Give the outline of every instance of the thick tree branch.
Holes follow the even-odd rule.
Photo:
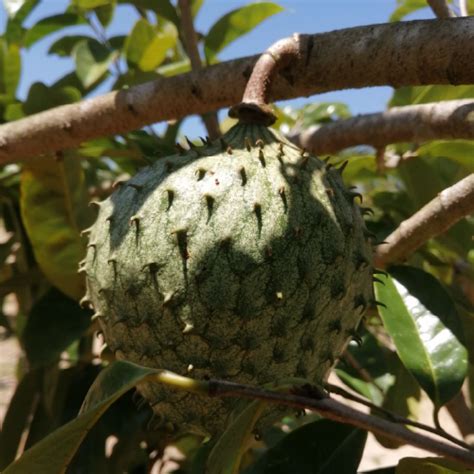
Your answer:
[[[193,71],[198,71],[202,69],[202,65],[198,47],[198,42],[196,32],[194,28],[193,19],[190,3],[190,0],[178,0],[178,5],[180,10],[181,18],[182,33],[184,38],[186,49],[191,65]],[[209,135],[212,140],[220,136],[220,131],[216,111],[202,114],[202,119]]]
[[[474,213],[474,173],[450,187],[444,190],[436,197],[410,218],[402,222],[398,228],[385,239],[386,243],[379,245],[375,254],[375,266],[382,268],[391,263],[402,261],[430,239],[442,233],[464,217]]]
[[[446,1],[447,0],[427,0],[427,2],[433,11],[435,15],[439,18],[448,18],[453,17],[455,16],[451,9],[449,7]]]
[[[315,126],[289,137],[298,145],[315,154],[331,154],[348,147],[360,145],[370,145],[377,149],[382,148],[389,144],[403,142],[412,142],[419,143],[435,139],[474,139],[474,100],[456,100],[443,102],[393,108],[381,113],[362,115],[321,126]]]
[[[402,22],[346,29],[311,36],[301,61],[289,70],[279,73],[272,88],[272,100],[287,99],[334,90],[382,85],[402,86],[432,84],[459,84],[474,83],[474,17],[455,19]],[[240,102],[246,82],[258,56],[253,56],[223,63],[198,71],[169,78],[165,78],[75,104],[59,107],[0,127],[0,164],[22,160],[57,150],[75,147],[85,140],[129,131],[162,120],[175,119],[191,114],[201,114]]]

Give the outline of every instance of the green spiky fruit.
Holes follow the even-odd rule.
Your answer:
[[[199,378],[211,377],[259,385],[287,377],[304,377],[316,383],[322,382],[351,337],[372,294],[371,248],[358,206],[354,203],[355,193],[344,186],[338,170],[303,152],[274,131],[263,126],[238,124],[220,140],[161,159],[119,187],[100,207],[98,218],[90,233],[88,251],[84,266],[88,288],[84,303],[93,305],[108,345],[118,358]],[[163,385],[148,383],[138,388],[164,422],[185,430],[213,433],[224,428],[233,400],[210,398],[172,390]]]

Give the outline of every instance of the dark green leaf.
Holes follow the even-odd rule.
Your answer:
[[[28,423],[32,413],[39,383],[38,375],[36,371],[32,371],[25,374],[19,383],[11,400],[4,418],[0,435],[0,471],[14,460],[17,454],[18,450],[24,430],[28,427]]]
[[[144,19],[140,19],[136,23],[130,35],[127,39],[125,45],[125,52],[128,63],[133,66],[137,67],[143,71],[152,71],[158,67],[165,59],[168,50],[176,45],[177,35],[176,29],[172,24],[168,23],[160,30],[159,30]]]
[[[113,18],[115,10],[115,3],[116,2],[112,1],[107,4],[96,7],[94,10],[97,17],[102,26],[105,28],[110,24]]]
[[[51,288],[41,299],[36,302],[30,313],[22,335],[23,345],[30,365],[34,367],[47,365],[58,360],[60,355],[72,343],[81,336],[90,325],[91,312],[83,309],[73,300],[54,288]]]
[[[22,25],[24,21],[39,2],[39,0],[31,0],[9,1],[7,0],[8,4],[4,0],[9,16],[6,27],[5,37],[8,43],[22,43],[22,41],[25,30]]]
[[[247,448],[248,441],[251,436],[255,424],[265,407],[265,402],[256,400],[248,403],[235,418],[223,434],[214,445],[207,460],[207,466],[206,473],[211,474],[231,474],[238,473],[242,457]]]
[[[22,457],[8,467],[3,474],[22,474],[26,473],[45,474],[59,474],[64,472],[66,467],[74,455],[87,433],[112,403],[116,401],[119,397],[152,374],[157,370],[137,366],[126,362],[115,362],[101,372],[92,386],[84,402],[80,415],[48,436],[24,453]]]
[[[12,44],[8,45],[4,40],[0,38],[0,92],[13,99],[20,79],[21,69],[21,60],[19,48],[16,44]]]
[[[286,474],[292,472],[300,474],[352,474],[356,472],[362,456],[366,440],[367,433],[351,426],[338,423],[325,419],[307,424],[289,434],[261,457],[245,474]]]
[[[218,53],[233,41],[249,32],[268,17],[273,15],[282,11],[282,7],[272,2],[262,2],[260,3],[250,4],[230,12],[220,18],[217,22],[213,24],[205,38],[204,44],[206,57],[209,63],[213,61]]]
[[[69,35],[61,38],[54,42],[50,47],[47,54],[55,54],[61,57],[71,56],[74,48],[78,43],[84,40],[94,40],[91,37],[83,35]]]
[[[437,408],[449,401],[459,390],[464,380],[467,369],[467,352],[449,328],[445,326],[438,315],[432,313],[420,299],[402,284],[389,276],[378,276],[386,285],[379,284],[375,285],[376,298],[388,307],[379,307],[379,311],[386,329],[394,341],[398,353],[403,363],[427,393]]]
[[[29,47],[41,39],[52,33],[65,27],[77,25],[85,22],[82,18],[75,14],[71,13],[64,13],[44,18],[27,30],[24,40],[24,46]]]
[[[83,40],[76,45],[73,51],[76,67],[76,72],[84,87],[87,88],[96,82],[107,73],[111,64],[117,57],[117,53],[110,50],[96,40]]]
[[[26,101],[23,104],[23,111],[28,115],[35,114],[53,107],[78,101],[81,99],[81,95],[79,91],[72,87],[49,87],[40,82],[36,82],[30,87]]]
[[[86,205],[88,201],[83,172],[79,161],[67,157],[60,161],[44,157],[23,168],[21,179],[21,211],[24,224],[40,268],[52,284],[74,299],[78,299],[84,294],[84,280],[82,275],[77,273],[78,263],[85,256],[85,244],[79,232],[91,223],[91,209]]]

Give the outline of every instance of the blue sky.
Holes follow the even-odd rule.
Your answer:
[[[222,51],[219,57],[223,60],[254,54],[263,51],[274,42],[295,33],[315,33],[356,26],[386,22],[396,6],[396,0],[282,0],[275,2],[284,7],[284,11],[268,19],[251,33],[239,39]],[[48,47],[59,37],[64,35],[64,31],[59,34],[50,35],[36,44],[22,55],[23,72],[18,95],[24,99],[31,84],[36,81],[51,83],[73,69],[72,59],[63,59],[56,56],[47,56]],[[285,102],[291,105],[298,106],[309,101],[340,101],[348,104],[353,114],[374,112],[383,109],[391,94],[391,89],[387,87],[372,88],[331,92],[314,97]],[[196,19],[196,29],[205,33],[216,20],[229,11],[250,2],[240,0],[206,0]],[[135,11],[129,6],[123,5],[118,8],[114,21],[107,30],[107,35],[125,34],[130,31],[137,17]],[[43,17],[63,12],[68,2],[64,0],[44,0],[29,17],[27,25],[31,25]],[[186,120],[185,131],[192,136],[203,134],[199,119]],[[434,17],[427,7],[408,18],[410,19]],[[7,12],[1,7],[0,12],[0,24],[4,30]],[[68,28],[68,34],[85,32],[86,26]],[[102,93],[109,89],[105,86],[97,92]]]

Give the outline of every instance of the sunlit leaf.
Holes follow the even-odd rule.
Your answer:
[[[451,460],[438,457],[418,458],[407,457],[400,460],[398,466],[396,467],[395,474],[414,474],[412,473],[421,474],[471,474],[472,470],[467,469],[462,465]]]
[[[362,457],[367,436],[366,432],[353,427],[329,420],[323,419],[303,426],[290,433],[260,457],[256,464],[246,471],[245,474],[286,474],[292,472],[300,474],[322,474],[345,473],[355,473]]]
[[[48,35],[65,27],[82,24],[86,21],[79,16],[72,13],[64,13],[44,18],[27,30],[24,40],[24,46],[29,47],[35,43]]]
[[[282,7],[272,2],[262,2],[247,5],[232,11],[221,17],[217,22],[213,24],[205,38],[204,44],[207,61],[211,63],[218,53],[233,41],[249,32],[268,17],[283,11]]]
[[[82,9],[91,9],[105,5],[109,5],[109,4],[113,3],[113,0],[73,0],[72,4]]]
[[[460,164],[469,172],[474,172],[474,161],[472,158],[474,155],[474,142],[470,140],[436,140],[423,145],[418,148],[417,152],[420,156],[437,157],[442,156],[450,159]]]
[[[136,23],[125,44],[125,52],[127,60],[129,64],[137,67],[143,71],[152,71],[158,67],[164,60],[169,49],[173,47],[176,43],[177,37],[177,30],[171,23],[167,23],[163,28],[159,30],[144,19],[140,19]]]
[[[209,474],[234,474],[238,473],[242,457],[246,449],[249,439],[252,435],[252,431],[265,406],[264,402],[257,400],[247,403],[247,405],[239,414],[228,427],[222,436],[217,440],[210,453],[207,462],[207,467],[206,472]]]
[[[395,91],[389,103],[389,107],[421,104],[449,100],[471,99],[474,95],[474,85],[461,85],[457,86],[449,85],[429,85],[427,86],[410,86],[398,88]]]
[[[76,45],[73,51],[76,67],[76,72],[84,87],[89,87],[106,74],[111,64],[117,57],[118,53],[110,50],[96,40],[83,40]]]
[[[428,7],[426,0],[398,0],[398,5],[394,12],[390,15],[390,21],[400,21],[401,19],[417,10]]]
[[[84,294],[84,283],[83,276],[77,273],[78,264],[85,254],[85,244],[79,233],[92,222],[91,209],[86,206],[88,201],[83,172],[79,161],[67,157],[62,160],[44,157],[24,166],[21,176],[21,212],[24,224],[40,268],[52,284],[72,298],[78,299]]]
[[[430,397],[436,407],[440,407],[448,401],[460,390],[467,371],[467,351],[447,325],[443,324],[443,318],[448,317],[445,313],[446,309],[436,300],[434,292],[443,292],[441,285],[433,286],[432,280],[423,277],[421,269],[416,287],[410,283],[408,287],[390,276],[379,276],[385,285],[375,284],[376,298],[387,306],[378,308],[385,327],[393,340],[399,356],[403,363]],[[402,272],[398,271],[398,278]]]
[[[26,473],[45,474],[63,474],[65,470],[87,433],[112,403],[116,401],[119,397],[152,374],[157,370],[137,366],[126,362],[116,362],[101,372],[92,386],[84,403],[80,415],[73,420],[52,433],[28,450],[15,462],[6,469],[2,474],[22,474]]]
[[[23,345],[30,365],[34,367],[47,365],[57,361],[61,353],[74,341],[79,338],[90,325],[91,311],[83,309],[73,300],[53,287],[39,300],[34,305],[28,317],[22,336]]]

